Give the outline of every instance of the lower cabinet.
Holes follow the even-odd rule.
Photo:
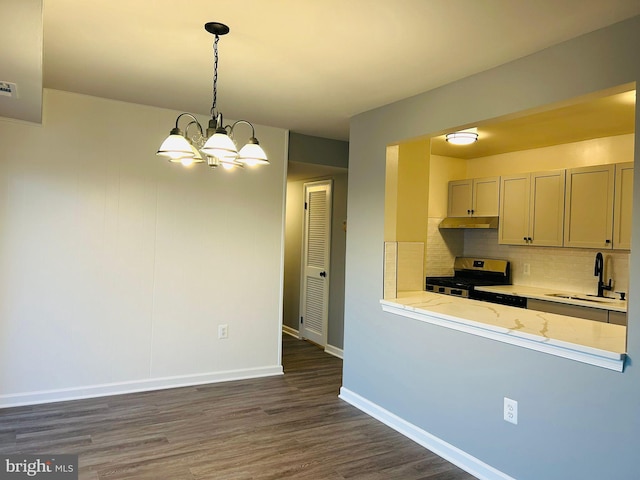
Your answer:
[[[609,311],[608,314],[609,323],[614,324],[620,325],[627,326],[627,312]]]
[[[609,321],[609,311],[603,309],[579,306],[541,300],[529,298],[527,302],[527,308],[534,310],[551,313],[580,318],[608,323]]]

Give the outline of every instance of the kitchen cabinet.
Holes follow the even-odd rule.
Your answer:
[[[564,246],[605,249],[612,249],[614,187],[615,167],[613,164],[567,169],[566,175],[564,234]]]
[[[631,249],[631,224],[632,220],[633,188],[634,162],[615,164],[615,182],[613,228],[613,249]]]
[[[610,312],[604,309],[587,307],[541,300],[529,298],[527,301],[527,308],[530,309],[545,312],[580,318],[608,323]]]
[[[450,181],[448,189],[448,217],[491,217],[498,216],[499,212],[499,199],[500,177],[489,177],[483,178]]]
[[[565,170],[557,170],[556,171],[528,173],[501,177],[500,202],[499,243],[517,245],[563,246],[564,205],[565,197]]]
[[[609,323],[614,324],[620,325],[627,326],[627,313],[623,312],[613,311],[609,311],[608,313],[608,317]]]

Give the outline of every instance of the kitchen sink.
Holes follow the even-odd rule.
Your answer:
[[[567,299],[583,301],[587,302],[604,303],[610,303],[615,302],[618,300],[609,298],[602,297],[598,297],[595,295],[585,294],[587,295],[575,295],[556,293],[550,293],[544,295],[550,297]]]
[[[616,302],[620,301],[620,300],[613,298],[603,297],[599,297],[596,295],[590,294],[586,294],[586,297],[590,297],[585,299],[585,300],[590,301],[594,301],[602,303],[609,303]]]

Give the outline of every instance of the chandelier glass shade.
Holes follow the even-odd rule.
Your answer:
[[[230,125],[224,126],[222,113],[216,111],[217,95],[218,42],[220,36],[229,33],[229,27],[223,24],[215,22],[210,22],[204,25],[206,30],[215,36],[213,47],[214,55],[213,102],[210,112],[211,116],[205,136],[204,128],[192,113],[182,113],[177,117],[175,126],[157,151],[157,155],[166,158],[171,162],[189,166],[194,163],[204,163],[205,159],[210,167],[222,166],[227,169],[265,164],[269,164],[267,156],[255,136],[255,130],[252,124],[245,120],[239,120]],[[247,143],[239,151],[234,140],[235,127],[240,124],[247,124],[251,129],[251,135]],[[187,125],[184,132],[179,128],[180,120],[185,117],[192,119]],[[197,127],[196,133],[189,135],[189,127]]]
[[[175,128],[171,130],[170,134],[163,142],[158,150],[157,155],[166,157],[171,161],[178,161],[184,157],[192,157],[196,154],[193,151],[193,145],[186,139],[178,128]]]

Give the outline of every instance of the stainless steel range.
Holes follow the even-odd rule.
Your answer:
[[[479,286],[502,285],[511,285],[510,265],[509,261],[505,260],[489,259],[465,257],[456,257],[454,264],[454,276],[450,277],[426,277],[426,291],[451,295],[467,298],[473,298],[492,301],[490,298],[479,298],[484,292],[476,292],[475,287]]]

